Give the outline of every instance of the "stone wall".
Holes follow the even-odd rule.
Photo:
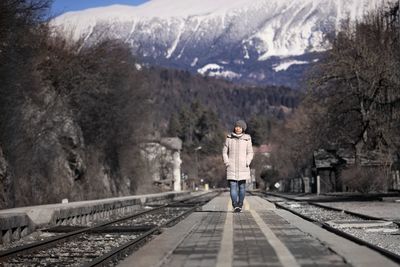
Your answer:
[[[0,209],[4,209],[5,208],[10,207],[11,203],[9,202],[12,202],[11,199],[13,195],[11,192],[11,175],[9,171],[9,167],[7,162],[3,154],[1,146],[0,149]]]

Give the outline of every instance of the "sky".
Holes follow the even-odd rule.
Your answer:
[[[143,3],[149,1],[147,0],[54,0],[52,5],[51,12],[55,15],[59,15],[65,12],[72,11],[80,10],[88,8],[95,7],[106,6],[114,4],[135,5],[139,5]]]

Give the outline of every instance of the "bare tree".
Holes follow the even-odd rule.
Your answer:
[[[392,125],[397,124],[400,105],[400,77],[398,69],[399,63],[399,37],[398,5],[390,8],[388,13],[385,8],[365,16],[363,21],[352,23],[346,20],[341,31],[332,42],[333,46],[327,57],[318,67],[321,68],[315,73],[314,85],[316,89],[313,93],[320,106],[324,106],[326,110],[326,121],[319,126],[326,129],[325,133],[326,139],[338,144],[348,144],[354,147],[356,162],[359,163],[362,152],[380,147],[391,148],[398,147],[398,141],[394,139],[390,129],[394,129]],[[395,11],[395,15],[390,11]]]

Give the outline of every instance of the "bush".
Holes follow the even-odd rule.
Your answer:
[[[382,191],[386,191],[387,180],[384,175],[384,171],[378,168],[364,167],[355,166],[342,171],[342,180],[344,185],[348,187],[352,191],[356,191],[362,193],[366,193]]]

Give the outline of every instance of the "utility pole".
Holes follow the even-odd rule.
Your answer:
[[[201,145],[200,147],[199,145],[198,147],[194,149],[195,155],[195,180],[197,181],[199,177],[198,176],[198,153],[197,151],[202,149]]]

